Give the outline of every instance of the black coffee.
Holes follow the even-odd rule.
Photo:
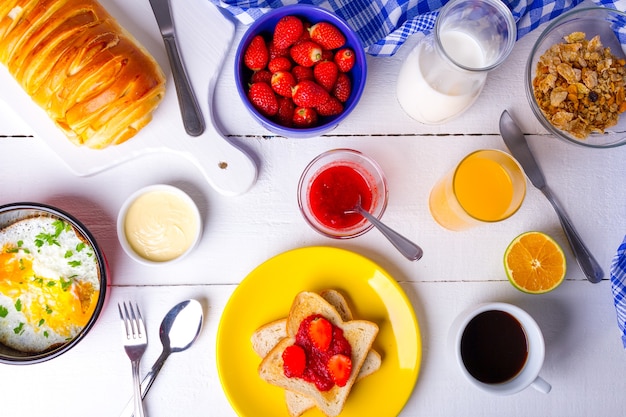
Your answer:
[[[502,311],[490,310],[479,314],[469,322],[461,338],[461,354],[464,365],[472,376],[483,383],[493,384],[506,382],[516,376],[522,369],[527,359],[528,350],[525,332],[518,320],[508,313]]]

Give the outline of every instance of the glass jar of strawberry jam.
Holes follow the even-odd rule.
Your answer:
[[[300,179],[298,187],[298,201],[299,207],[306,221],[318,232],[329,237],[342,239],[355,237],[361,235],[371,229],[372,225],[359,214],[354,212],[348,212],[359,203],[366,210],[379,219],[383,214],[387,204],[387,193],[386,180],[382,171],[376,162],[359,151],[348,149],[335,149],[323,153],[314,159],[305,169]]]

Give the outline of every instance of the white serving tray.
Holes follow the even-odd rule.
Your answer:
[[[153,120],[134,137],[125,143],[100,150],[78,147],[71,143],[41,108],[35,104],[12,77],[6,68],[0,64],[0,99],[6,102],[67,165],[77,176],[89,176],[141,156],[155,152],[169,152],[186,157],[200,169],[211,186],[224,195],[237,195],[246,192],[256,181],[257,167],[249,156],[218,133],[212,121],[211,109],[214,84],[218,77],[225,57],[229,51],[235,31],[234,23],[228,19],[210,2],[203,0],[173,1],[172,6],[177,37],[182,57],[207,125],[206,131],[198,137],[187,136],[183,125],[171,71],[161,36],[148,0],[101,0],[101,4],[152,54],[165,72],[167,80],[165,97],[153,115]]]

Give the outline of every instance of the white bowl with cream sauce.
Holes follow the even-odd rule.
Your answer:
[[[197,206],[191,197],[179,188],[170,185],[158,184],[140,189],[131,195],[123,204],[119,212],[117,222],[117,232],[120,243],[125,252],[136,261],[146,265],[161,265],[180,260],[193,250],[197,245],[201,237],[202,225],[201,216]]]

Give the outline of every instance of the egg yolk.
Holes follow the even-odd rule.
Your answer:
[[[62,337],[71,337],[73,329],[85,327],[96,306],[90,301],[97,298],[99,291],[95,290],[91,284],[79,282],[71,277],[51,278],[38,276],[33,269],[33,256],[22,251],[7,251],[5,247],[0,254],[0,293],[13,299],[15,308],[24,314],[28,323],[37,331],[44,323],[52,329]]]

